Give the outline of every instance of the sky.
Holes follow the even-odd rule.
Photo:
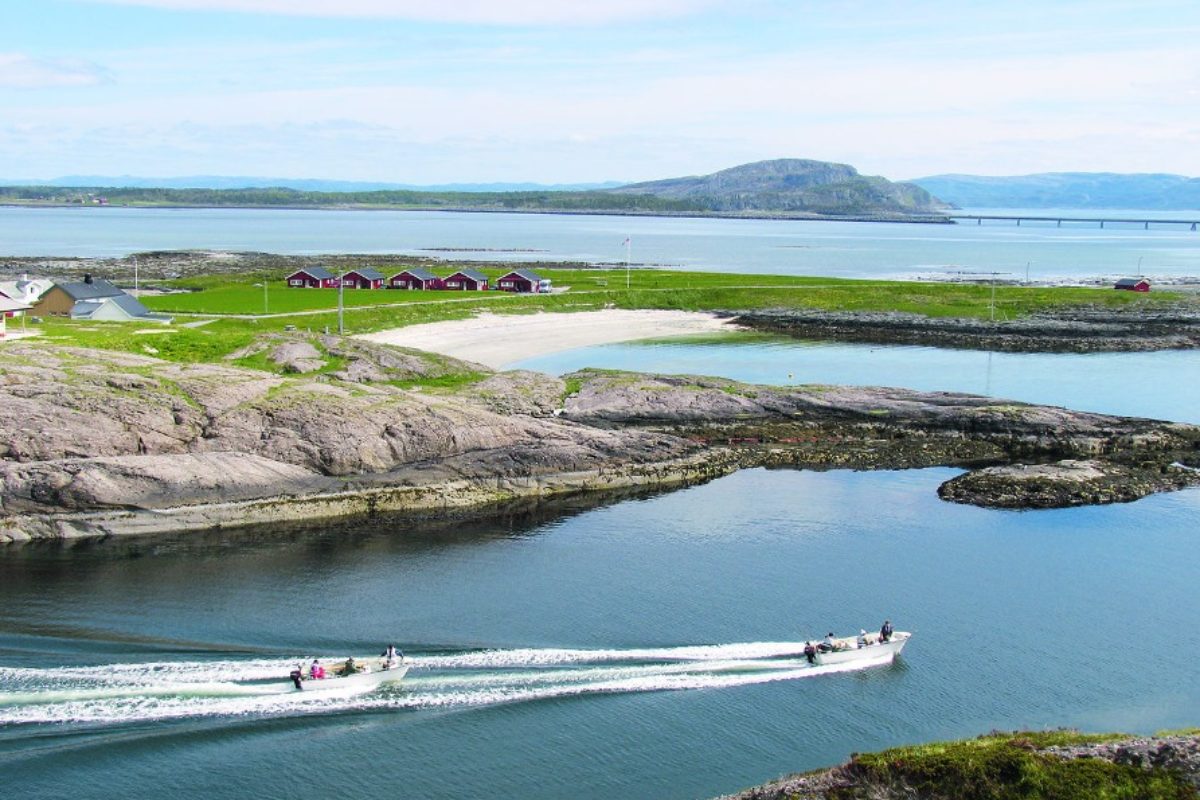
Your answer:
[[[697,174],[768,158],[809,158],[853,164],[863,173],[902,179],[945,173],[1006,175],[1053,171],[1167,172],[1200,176],[1200,4],[1193,0],[990,2],[783,0],[21,0],[4,0],[0,7],[0,179],[47,179],[66,175],[259,176],[413,183],[634,181]]]

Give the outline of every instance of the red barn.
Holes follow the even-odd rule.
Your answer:
[[[342,283],[345,288],[366,289],[378,289],[383,287],[385,278],[382,273],[370,268],[360,268],[343,273]]]
[[[524,269],[519,269],[506,274],[497,280],[497,289],[504,291],[510,291],[520,293],[541,293],[550,291],[550,280],[543,278],[532,270]]]
[[[1124,278],[1118,280],[1113,289],[1140,292],[1150,292],[1150,285],[1149,281],[1143,278]]]
[[[452,290],[476,290],[483,291],[489,289],[487,276],[475,270],[465,269],[456,272],[446,278],[443,284],[445,289]]]
[[[388,282],[389,288],[396,289],[421,290],[434,290],[443,288],[441,279],[429,271],[418,268],[410,268],[396,274],[391,277]]]
[[[286,282],[289,287],[310,288],[336,288],[338,284],[338,278],[327,270],[321,267],[312,267],[299,270],[286,278]]]

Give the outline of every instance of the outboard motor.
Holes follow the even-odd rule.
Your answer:
[[[290,677],[296,689],[303,690],[302,679],[303,681],[303,672],[298,668],[290,672]]]
[[[810,664],[815,664],[816,648],[809,642],[806,643],[803,653]]]

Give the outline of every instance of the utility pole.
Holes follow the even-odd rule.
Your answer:
[[[631,242],[631,238],[628,235],[624,243],[626,250],[625,260],[626,272],[626,289],[630,290],[630,262]]]
[[[138,265],[137,258],[135,254],[133,257],[134,277],[134,291],[133,293],[135,297],[139,294]]]
[[[339,336],[344,335],[344,321],[343,317],[344,305],[344,273],[339,276],[338,289],[338,303],[337,312],[338,332]]]
[[[1031,261],[1027,261],[1026,274],[1026,279],[1025,283],[1028,284],[1029,282],[1030,271]]]
[[[264,315],[268,313],[269,309],[268,300],[268,285],[269,281],[266,277],[263,281],[264,297]]]

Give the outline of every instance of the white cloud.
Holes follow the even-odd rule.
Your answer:
[[[99,3],[133,5],[170,10],[259,13],[294,16],[393,19],[496,25],[588,25],[635,20],[686,16],[718,5],[720,0],[504,0],[452,0],[438,3],[427,0],[90,0]]]
[[[101,83],[103,79],[103,71],[96,65],[72,59],[58,59],[36,58],[20,53],[0,53],[0,88],[12,88],[31,89],[42,88],[87,86]]]

